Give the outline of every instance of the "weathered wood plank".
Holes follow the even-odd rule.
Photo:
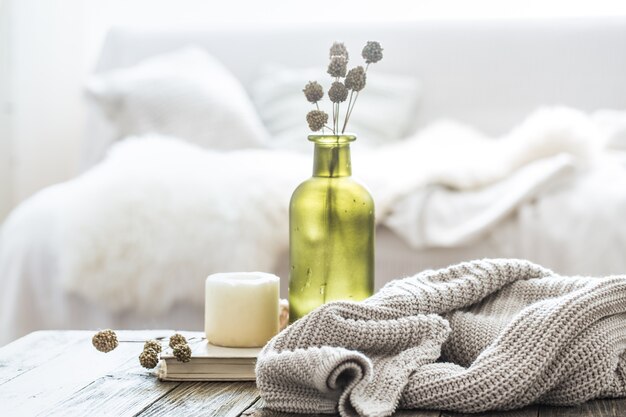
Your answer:
[[[287,413],[271,410],[264,408],[264,402],[260,397],[258,400],[242,413],[241,417],[309,417],[338,417],[340,414],[301,414]]]
[[[41,412],[40,416],[58,416],[63,417],[97,415],[102,416],[134,416],[141,412],[182,383],[178,382],[160,382],[154,373],[141,367],[135,357],[133,358],[109,374],[102,376],[52,407]]]
[[[482,413],[471,414],[448,412],[442,412],[440,417],[538,417],[539,407],[534,405],[520,409],[516,410],[504,411],[494,411]]]
[[[561,407],[541,406],[539,410],[539,417],[622,417],[626,416],[626,399],[618,399],[614,400],[607,399],[603,400],[598,400],[590,401],[581,405],[573,407]]]
[[[339,414],[304,414],[288,413],[271,410],[260,408],[256,409],[250,409],[245,411],[242,415],[242,417],[339,417]]]
[[[182,382],[182,383],[143,411],[137,415],[142,417],[153,416],[168,416],[172,415],[189,416],[196,416],[237,417],[259,398],[254,382]]]
[[[123,364],[138,356],[143,347],[140,341],[146,339],[171,334],[171,331],[160,331],[118,332],[119,340],[137,340],[137,343],[122,343],[113,351],[105,354],[95,350],[91,344],[92,331],[85,331],[78,335],[78,343],[67,345],[62,354],[6,382],[0,391],[0,400],[3,412],[7,415],[36,415],[67,398],[103,375],[110,373]]]
[[[270,410],[264,408],[264,403],[262,399],[260,399],[243,413],[241,417],[338,417],[338,414],[301,414],[287,413]],[[439,417],[441,413],[440,411],[407,410],[399,410],[391,417]]]
[[[291,417],[295,414],[280,413],[265,409],[253,383],[201,383],[159,382],[154,375],[138,366],[137,359],[144,340],[158,336],[167,337],[172,334],[171,330],[154,331],[118,331],[119,339],[125,341],[115,351],[105,354],[96,351],[91,345],[92,331],[35,332],[0,349],[0,400],[3,415],[32,415],[61,416],[103,415],[117,416],[194,415],[228,417]],[[626,399],[592,401],[577,407],[559,407],[535,406],[513,411],[472,414],[413,410],[400,410],[392,417],[619,417],[626,417]],[[298,417],[329,417],[329,415],[294,415]],[[201,336],[201,333],[184,332],[187,337]]]
[[[254,414],[254,411],[257,404],[262,401],[260,397],[256,397],[258,398],[252,403],[244,410],[242,412],[239,417],[245,417]]]
[[[78,343],[82,336],[82,332],[72,331],[59,332],[51,331],[40,331],[34,332],[0,348],[0,386],[9,381],[64,353],[70,345]]]
[[[391,417],[440,417],[441,413],[440,411],[428,410],[399,410]]]

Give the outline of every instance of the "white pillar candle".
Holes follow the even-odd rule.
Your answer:
[[[279,278],[272,274],[257,272],[235,272],[233,273],[221,273],[210,275],[206,280],[205,305],[205,332],[209,343],[222,346],[235,347],[255,347],[262,346],[279,331]]]

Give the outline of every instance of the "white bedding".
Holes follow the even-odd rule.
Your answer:
[[[577,162],[569,154],[561,154],[553,157],[540,159],[524,166],[506,178],[492,185],[480,188],[460,191],[447,188],[436,184],[418,189],[396,202],[393,211],[384,223],[400,236],[414,249],[421,249],[431,247],[456,247],[470,243],[479,238],[487,230],[492,230],[504,219],[509,216],[521,205],[554,188],[559,184],[570,182],[577,171]]]
[[[225,154],[204,151],[192,146],[157,137],[127,141],[117,146],[107,160],[79,178],[47,189],[22,204],[8,219],[0,234],[0,324],[2,343],[36,328],[157,327],[199,328],[203,279],[208,273],[236,269],[275,270],[287,246],[287,205],[290,193],[298,182],[310,175],[310,156],[255,150]],[[575,265],[584,273],[606,274],[606,270],[626,271],[622,255],[626,233],[618,228],[626,201],[624,167],[597,153],[603,138],[593,121],[579,112],[559,109],[540,111],[506,137],[494,142],[470,129],[454,123],[437,124],[403,143],[353,156],[355,173],[370,187],[377,203],[378,222],[398,230],[406,241],[429,252],[433,246],[467,247],[474,241],[488,242],[498,254],[527,258],[568,274]],[[437,217],[428,227],[419,227],[420,219]],[[502,191],[515,184],[514,192],[501,200]],[[377,283],[398,276],[378,277]],[[564,215],[564,204],[569,204],[568,215]],[[564,244],[563,236],[575,237]],[[417,260],[421,252],[412,251]]]

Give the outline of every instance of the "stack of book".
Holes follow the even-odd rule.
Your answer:
[[[190,344],[192,351],[191,360],[184,363],[176,360],[170,348],[162,353],[157,374],[159,379],[167,381],[250,381],[255,380],[255,368],[256,360],[261,348],[230,348],[211,345],[204,339]]]

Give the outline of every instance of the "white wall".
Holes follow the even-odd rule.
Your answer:
[[[9,99],[9,89],[10,81],[9,77],[8,40],[9,23],[8,14],[8,2],[0,0],[0,222],[9,210],[13,200],[12,191],[13,180],[12,175],[12,155],[10,139],[9,122],[11,107]]]
[[[231,0],[226,2],[214,0],[0,0],[0,131],[0,221],[7,209],[45,186],[71,178],[78,171],[81,141],[84,135],[84,111],[80,87],[93,66],[106,31],[112,25],[155,25],[184,26],[233,25],[251,23],[272,24],[282,21],[345,21],[440,19],[572,16],[626,14],[626,3],[621,0],[513,0],[505,2],[498,0],[389,0],[320,0],[310,3],[287,0]]]
[[[9,31],[11,72],[11,132],[14,157],[14,202],[20,201],[43,187],[69,178],[76,172],[79,140],[82,134],[83,120],[80,87],[83,77],[82,46],[82,0],[19,0],[12,1],[9,13],[11,23]]]

